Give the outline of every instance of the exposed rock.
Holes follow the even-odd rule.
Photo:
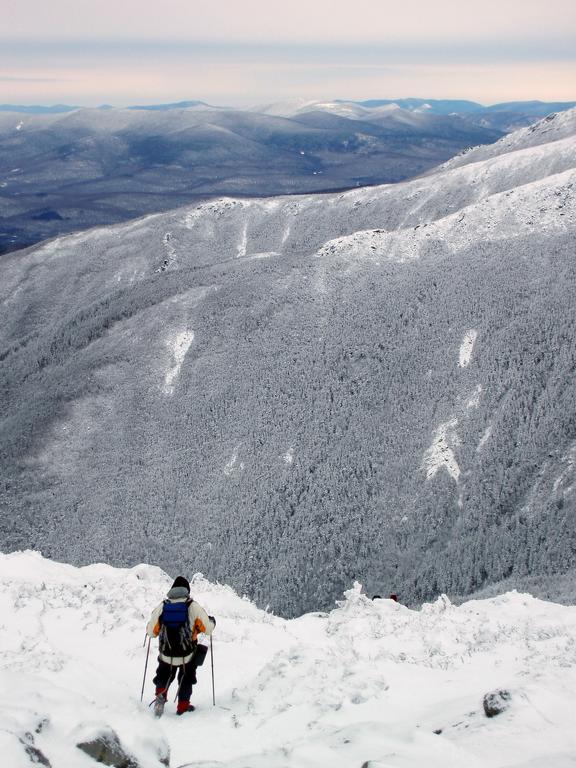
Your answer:
[[[108,726],[103,726],[95,729],[93,735],[77,743],[76,746],[91,757],[97,762],[115,768],[139,768],[138,762],[124,750],[117,735],[113,729]]]
[[[28,755],[32,764],[45,766],[47,768],[51,768],[51,764],[47,757],[45,756],[43,752],[33,745],[22,742],[27,755]]]
[[[380,762],[371,760],[367,760],[369,761],[366,761],[362,764],[361,768],[384,768],[384,764]]]
[[[38,749],[34,744],[34,739],[30,733],[26,733],[23,737],[18,737],[19,740],[32,764],[37,765],[45,766],[45,768],[51,768],[51,763],[41,750]]]
[[[33,735],[30,732],[18,733],[5,726],[7,721],[3,720],[3,726],[0,730],[0,764],[2,767],[13,765],[15,759],[18,766],[29,765],[30,768],[40,766],[47,768],[51,768],[51,764],[49,760],[43,752],[35,746]]]
[[[46,728],[49,723],[49,719],[45,717],[38,721],[38,722],[35,728],[35,734],[39,734]]]
[[[500,714],[510,707],[511,693],[506,690],[499,690],[484,694],[483,703],[484,711],[487,717],[493,717]]]

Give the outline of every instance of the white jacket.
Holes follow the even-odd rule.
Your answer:
[[[210,620],[207,613],[199,604],[192,600],[189,606],[188,613],[190,626],[192,629],[192,640],[196,641],[200,633],[211,635],[215,627],[214,623]],[[158,637],[161,628],[160,619],[164,605],[164,600],[153,610],[148,622],[146,632],[149,637]],[[189,662],[194,654],[190,654],[184,657],[172,657],[159,653],[159,659],[173,666],[180,666]],[[170,599],[171,603],[184,602],[190,598],[183,597]]]

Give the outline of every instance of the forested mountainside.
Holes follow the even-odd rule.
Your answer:
[[[30,547],[77,564],[102,560],[116,565],[148,561],[170,570],[203,571],[209,578],[225,581],[286,615],[329,606],[356,577],[372,592],[396,591],[404,602],[415,602],[444,592],[461,595],[506,580],[569,578],[576,568],[575,482],[576,478],[575,358],[576,280],[575,248],[576,109],[495,144],[488,158],[470,154],[432,175],[404,183],[331,195],[248,200],[222,199],[60,239],[4,257],[2,264],[0,331],[2,510],[0,543],[3,551]]]

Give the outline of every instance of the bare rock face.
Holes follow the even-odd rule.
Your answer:
[[[94,734],[84,740],[77,743],[77,747],[91,757],[98,763],[117,768],[139,768],[138,762],[124,750],[117,735],[113,729],[107,726],[103,726],[94,731]]]
[[[485,694],[483,701],[483,705],[486,716],[490,718],[500,714],[509,708],[511,699],[511,693],[506,690],[498,690]]]

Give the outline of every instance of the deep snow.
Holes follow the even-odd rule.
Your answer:
[[[3,766],[27,768],[33,763],[24,746],[33,742],[55,768],[88,768],[96,764],[74,746],[81,736],[99,724],[114,727],[125,747],[147,768],[159,768],[158,754],[169,744],[172,766],[247,768],[361,767],[367,762],[371,768],[567,768],[576,764],[576,739],[573,702],[576,685],[576,608],[548,603],[514,592],[489,600],[471,601],[456,608],[444,597],[415,611],[386,599],[371,601],[355,586],[332,612],[309,614],[293,620],[283,620],[259,609],[224,586],[212,585],[198,575],[193,579],[193,595],[218,621],[214,639],[217,707],[212,706],[209,660],[201,670],[193,696],[198,711],[177,719],[171,701],[162,720],[155,722],[147,706],[152,696],[152,655],[143,705],[139,701],[145,654],[143,644],[145,620],[171,582],[158,568],[142,565],[126,570],[100,565],[77,568],[43,559],[37,552],[0,555],[1,608],[0,741]],[[492,720],[483,715],[482,695],[502,687],[512,692],[510,709]]]

